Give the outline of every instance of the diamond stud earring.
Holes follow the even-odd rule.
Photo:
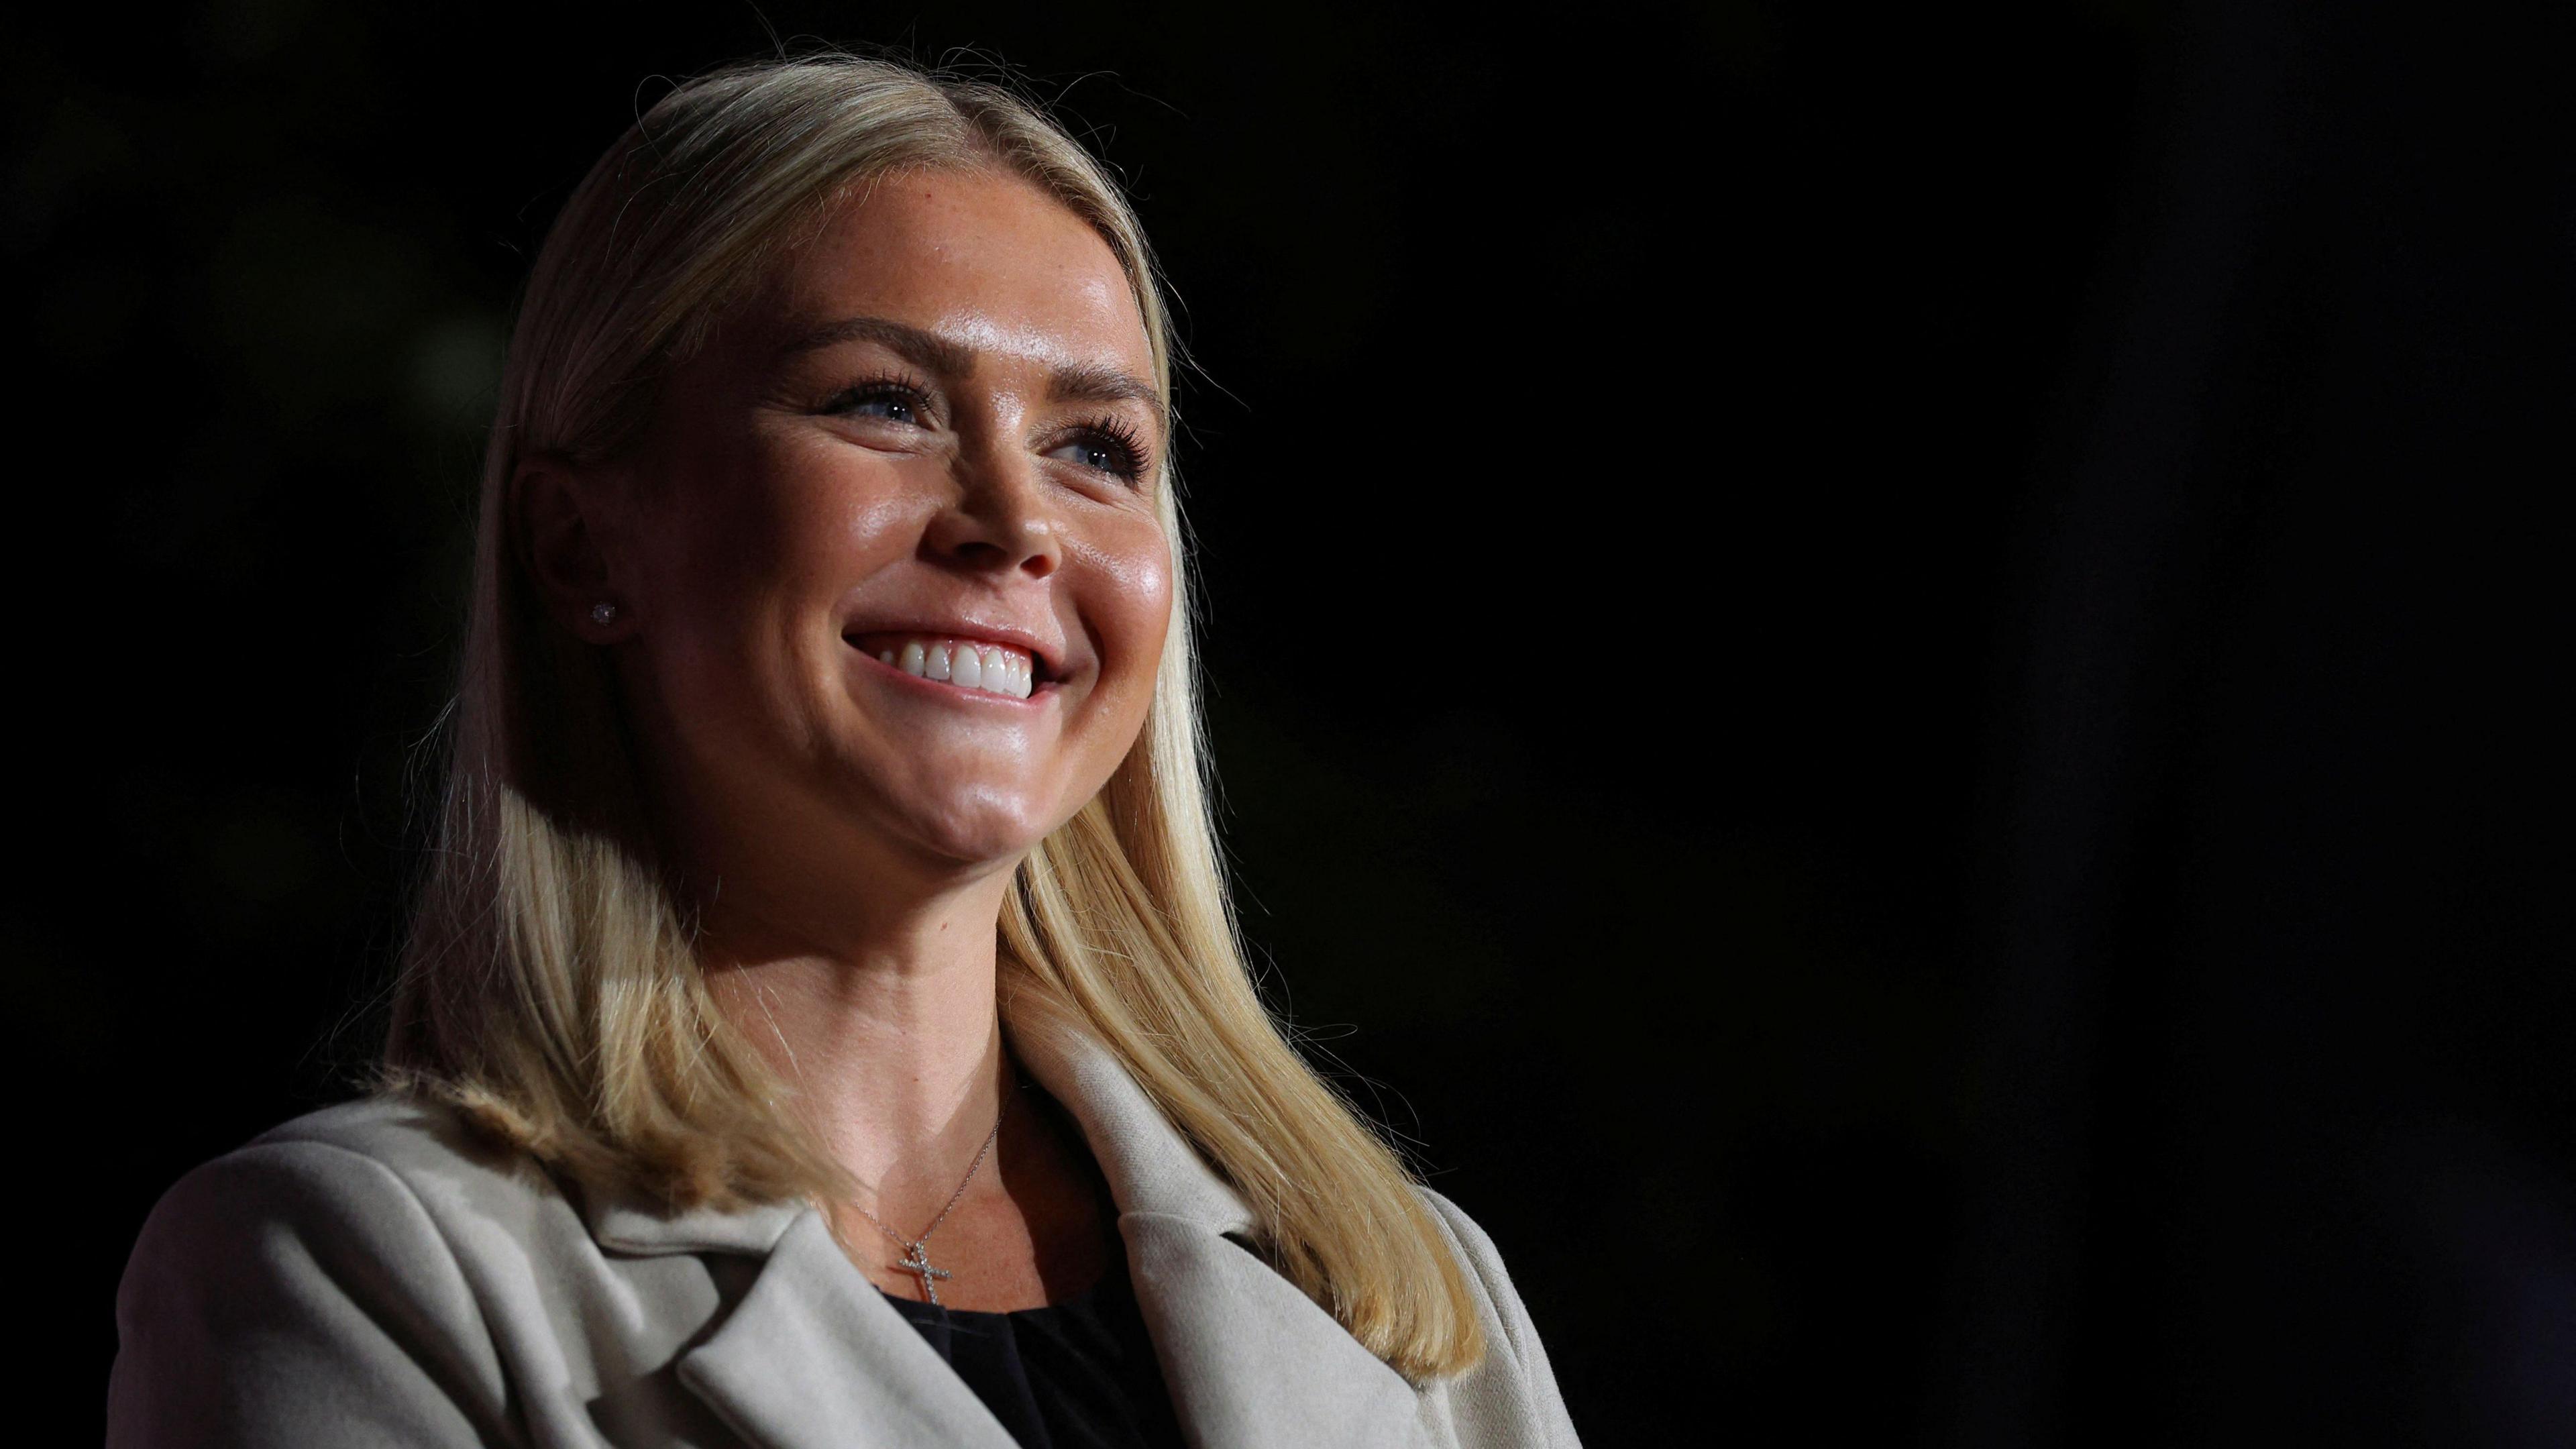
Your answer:
[[[614,622],[619,612],[616,604],[604,600],[594,604],[590,610],[590,619],[596,625],[605,626]]]

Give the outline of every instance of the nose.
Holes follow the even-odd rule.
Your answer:
[[[961,459],[955,470],[955,490],[930,523],[923,546],[938,561],[980,573],[1020,573],[1032,578],[1046,578],[1058,568],[1063,556],[1062,522],[1033,457],[1000,455]]]

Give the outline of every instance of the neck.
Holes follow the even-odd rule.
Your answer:
[[[828,946],[809,932],[791,930],[744,892],[729,889],[723,911],[709,910],[700,942],[718,1006],[793,1087],[830,1150],[859,1186],[863,1205],[900,1234],[918,1233],[948,1200],[994,1126],[1013,1077],[998,1020],[995,925],[1011,875],[1006,871],[931,892],[833,932]]]

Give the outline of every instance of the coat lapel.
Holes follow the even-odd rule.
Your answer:
[[[1247,1247],[1256,1224],[1242,1200],[1167,1120],[1104,1044],[1079,1024],[1032,1003],[1005,1001],[1005,1027],[1019,1061],[1077,1120],[1117,1203],[1134,1288],[1184,1431],[1200,1449],[1431,1449],[1420,1395]],[[632,1253],[739,1254],[763,1259],[757,1277],[730,1314],[677,1364],[678,1379],[746,1440],[765,1449],[1016,1449],[998,1420],[845,1256],[816,1210],[785,1204],[737,1212],[672,1214],[626,1200],[584,1204],[594,1238],[605,1248]]]
[[[1245,1204],[1173,1126],[1096,1036],[1033,1003],[1006,1005],[1006,1026],[1019,1061],[1078,1121],[1118,1205],[1134,1286],[1180,1419],[1193,1442],[1205,1449],[1308,1449],[1321,1443],[1358,1449],[1409,1449],[1434,1443],[1423,1427],[1421,1399],[1404,1379],[1357,1342],[1333,1317],[1259,1259],[1247,1245],[1255,1224]]]
[[[666,1212],[634,1199],[584,1199],[591,1235],[604,1248],[627,1254],[727,1254],[760,1259],[759,1273],[730,1314],[675,1366],[678,1379],[744,1440],[763,1449],[1014,1449],[1009,1433],[956,1374],[847,1259],[818,1212],[804,1205],[773,1205],[732,1212]]]
[[[1354,1340],[1334,1319],[1244,1247],[1197,1224],[1156,1214],[1128,1212],[1121,1218],[1138,1294],[1177,1412],[1197,1445],[1233,1449],[1309,1449],[1320,1444],[1365,1449],[1408,1449],[1425,1444],[1417,1395],[1403,1379]]]
[[[854,1446],[955,1446],[959,1449],[1016,1449],[1008,1432],[957,1375],[845,1257],[817,1212],[801,1212],[779,1238],[756,1282],[717,1332],[678,1363],[679,1378],[744,1438],[766,1449],[850,1449]]]

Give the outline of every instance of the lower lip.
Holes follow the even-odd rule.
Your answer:
[[[887,677],[899,685],[921,692],[923,697],[953,702],[959,701],[1010,709],[1028,709],[1045,702],[1058,687],[1058,681],[1048,681],[1036,684],[1026,699],[916,676],[844,641],[845,647],[865,667]]]

